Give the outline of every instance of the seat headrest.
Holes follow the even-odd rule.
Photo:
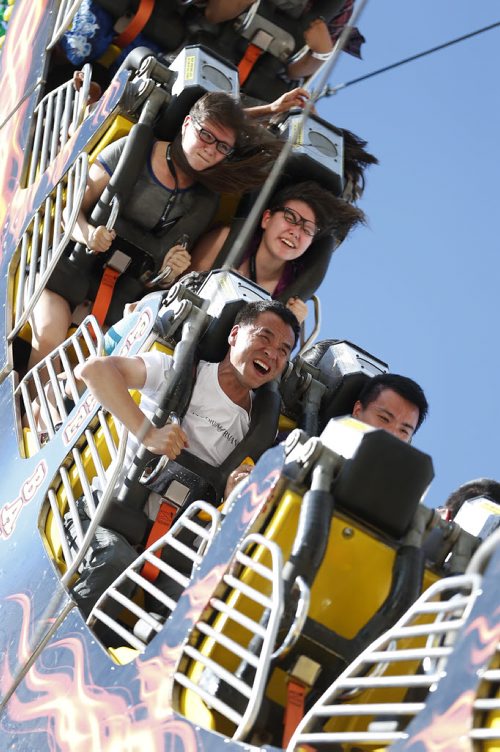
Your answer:
[[[293,367],[281,384],[281,389],[286,415],[300,421],[301,411],[307,400],[310,376],[325,385],[326,389],[322,398],[319,411],[319,430],[322,431],[329,419],[350,414],[360,393],[369,378],[387,371],[387,364],[355,345],[347,341],[330,339],[318,342],[301,356],[297,356],[292,363]]]
[[[339,507],[395,538],[399,539],[408,531],[418,506],[434,475],[433,465],[431,457],[383,430],[369,430],[364,436],[352,458],[347,460],[339,474],[334,486],[335,500]]]
[[[318,378],[328,388],[322,401],[321,410],[325,425],[330,418],[350,414],[361,391],[368,380],[374,376],[387,372],[388,368],[387,364],[358,346],[346,340],[325,340],[317,343],[301,356],[304,361],[318,369]]]
[[[209,92],[224,92],[237,98],[239,94],[238,72],[235,66],[216,52],[199,45],[187,45],[170,65],[170,70],[178,74],[176,80],[172,87],[172,99],[161,115],[155,127],[155,133],[160,140],[172,141],[179,132],[184,119],[188,115],[191,108],[200,97]]]
[[[198,345],[198,352],[200,357],[211,362],[220,362],[224,357],[228,348],[228,337],[239,310],[247,303],[271,299],[268,293],[250,280],[235,272],[220,269],[207,273],[192,273],[186,276],[185,281],[186,286],[206,302],[206,312],[210,315],[211,320]],[[180,280],[183,285],[185,280]]]

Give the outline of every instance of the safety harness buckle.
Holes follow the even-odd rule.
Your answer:
[[[131,263],[131,259],[128,255],[123,252],[119,250],[115,250],[112,255],[108,261],[105,265],[105,268],[108,268],[120,274],[124,273]]]

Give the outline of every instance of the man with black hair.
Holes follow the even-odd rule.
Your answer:
[[[259,301],[245,305],[238,314],[228,337],[229,349],[221,363],[199,362],[194,387],[189,406],[181,425],[172,423],[159,428],[150,425],[143,438],[143,444],[151,452],[164,455],[173,460],[187,447],[197,457],[216,466],[222,463],[248,431],[253,390],[281,376],[298,336],[299,326],[294,314],[278,301]],[[97,400],[113,415],[118,418],[134,437],[141,433],[144,422],[152,417],[158,404],[157,398],[172,366],[173,357],[158,351],[152,351],[132,357],[108,356],[90,359],[75,370],[76,376],[84,381]],[[125,465],[131,461],[139,443],[129,440]],[[136,405],[128,389],[139,389],[142,393],[141,406]]]
[[[381,428],[391,433],[402,440],[409,443],[427,415],[428,409],[428,403],[422,388],[414,381],[407,377],[390,373],[384,373],[370,379],[361,392],[353,408],[352,416],[376,428]]]
[[[149,451],[175,459],[187,446],[193,455],[215,466],[220,466],[249,430],[252,391],[280,376],[297,341],[300,328],[295,316],[279,301],[257,301],[245,305],[237,315],[228,337],[229,350],[220,363],[199,362],[190,404],[180,426],[172,422],[158,429],[150,421],[158,405],[158,398],[174,359],[165,353],[153,351],[131,357],[109,356],[93,358],[75,368],[75,375],[84,381],[97,400],[129,430],[129,437],[124,465],[126,471],[139,447],[137,436],[144,435],[142,442]],[[112,528],[97,527],[96,535],[85,560],[85,566],[72,592],[80,608],[87,616],[100,595],[135,558],[137,553],[124,537]],[[251,471],[250,465],[241,465],[229,475],[225,495]],[[145,507],[151,520],[156,517],[161,499],[150,499]],[[128,389],[139,389],[143,394],[138,407]],[[89,523],[87,512],[80,513],[82,527],[86,529]],[[74,526],[68,524],[69,535],[74,535]],[[150,424],[143,434],[144,422]]]
[[[444,516],[447,520],[454,519],[466,501],[477,498],[482,497],[489,499],[495,503],[500,505],[500,482],[489,478],[478,478],[462,485],[450,494],[441,510]]]

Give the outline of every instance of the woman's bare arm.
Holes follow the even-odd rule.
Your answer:
[[[145,415],[129,393],[129,389],[141,389],[145,384],[147,372],[145,364],[140,356],[132,357],[108,356],[92,358],[76,367],[75,372],[76,379],[82,379],[95,397],[114,417],[118,418],[129,431],[136,436],[143,434],[145,421],[147,426],[142,442],[147,449],[156,454],[164,454],[174,460],[182,450],[188,446],[187,436],[179,425],[171,424],[157,428],[147,421]]]
[[[302,87],[297,87],[290,91],[286,92],[274,101],[268,104],[257,105],[253,107],[245,108],[245,114],[251,118],[268,118],[280,113],[287,112],[293,108],[303,108],[310,95],[308,91]]]
[[[221,226],[204,233],[193,249],[191,255],[191,271],[210,271],[229,233],[229,226]]]
[[[77,242],[82,243],[89,248],[97,252],[102,252],[108,250],[115,235],[113,230],[109,231],[103,226],[96,227],[88,220],[87,216],[91,211],[104,191],[110,180],[110,176],[104,168],[96,161],[90,168],[82,205],[73,229],[72,238]],[[63,219],[67,220],[67,214],[66,212]]]

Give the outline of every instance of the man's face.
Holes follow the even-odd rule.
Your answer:
[[[373,427],[384,429],[403,441],[409,443],[415,431],[419,418],[419,409],[413,404],[391,389],[387,388],[382,390],[376,399],[363,408],[361,402],[356,401],[352,414],[357,419]]]
[[[274,258],[284,262],[296,259],[303,255],[313,241],[315,237],[305,233],[302,219],[315,226],[316,222],[315,215],[310,206],[301,200],[291,199],[286,202],[287,213],[282,210],[272,212],[268,209],[264,212],[261,222],[261,226],[264,230],[263,243],[268,253]],[[290,221],[290,217],[300,221],[296,224]]]
[[[240,383],[248,389],[255,389],[281,375],[285,367],[294,345],[295,338],[292,328],[273,312],[262,312],[252,324],[238,324],[233,327],[229,336],[229,342],[230,346],[229,359]]]

